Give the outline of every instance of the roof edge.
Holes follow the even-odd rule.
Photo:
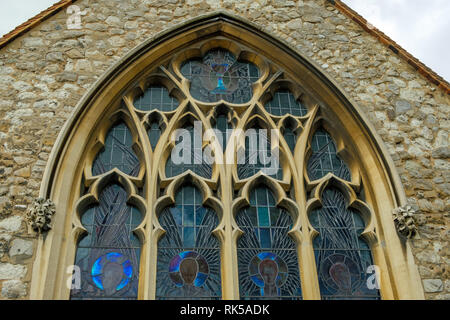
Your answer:
[[[450,93],[450,84],[446,80],[431,69],[404,49],[393,40],[381,31],[372,25],[364,18],[340,0],[326,0],[333,5],[342,13],[362,27],[365,31],[376,38],[389,49],[405,61],[429,81],[437,86],[449,95]]]
[[[327,0],[329,4],[333,5],[337,9],[343,14],[362,27],[368,33],[376,38],[389,49],[402,59],[404,60],[430,82],[434,84],[445,92],[445,93],[450,95],[450,83],[404,49],[389,37],[378,29],[370,25],[368,21],[340,0]],[[78,0],[61,0],[32,18],[17,27],[12,31],[4,35],[0,39],[0,50],[15,39],[29,31],[36,26],[70,5]]]
[[[15,39],[27,32],[42,22],[46,20],[71,4],[78,0],[61,0],[28,20],[0,38],[0,50]]]

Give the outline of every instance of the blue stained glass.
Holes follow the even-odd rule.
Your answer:
[[[370,248],[360,236],[363,229],[360,225],[363,221],[357,212],[347,207],[345,198],[339,190],[332,188],[327,188],[322,195],[322,201],[323,207],[311,212],[310,221],[312,225],[320,234],[313,241],[322,299],[380,299],[378,289],[368,289],[367,284],[367,268],[373,264]],[[316,216],[321,218],[312,218]]]
[[[268,112],[276,116],[284,116],[285,114],[289,114],[295,116],[303,116],[307,114],[308,110],[298,101],[297,102],[292,93],[288,90],[280,90],[275,93],[273,99],[266,103],[265,107]]]
[[[276,201],[268,187],[261,186],[252,190],[250,194],[250,208],[245,208],[237,214],[236,221],[239,227],[245,233],[238,241],[238,263],[241,299],[301,299],[301,290],[299,270],[295,242],[287,235],[293,224],[292,219],[288,213],[276,207]]]
[[[132,148],[132,135],[125,123],[121,122],[120,123],[112,127],[108,133],[105,141],[104,150],[100,151],[94,161],[92,169],[94,175],[99,175],[116,168],[129,175],[134,176],[138,175],[140,167],[140,163]]]
[[[350,171],[345,162],[338,157],[335,144],[330,135],[324,129],[318,129],[314,135],[311,142],[312,154],[308,162],[307,169],[308,175],[311,180],[316,180],[322,178],[328,173],[332,173],[345,180],[351,180],[351,176]]]
[[[92,276],[92,280],[93,280],[96,286],[102,290],[104,290],[103,285],[101,280],[101,276],[100,275],[98,276]]]
[[[183,245],[186,247],[190,247],[188,248],[194,247],[195,243],[195,229],[191,227],[185,227],[184,230],[184,241]]]
[[[182,220],[175,221],[174,211],[167,208],[160,214],[160,224],[167,231],[158,244],[157,284],[156,299],[220,299],[221,293],[220,259],[219,242],[212,234],[218,223],[218,218],[214,211],[202,206],[202,196],[198,189],[190,184],[186,184],[175,194],[176,204],[182,214]]]
[[[259,70],[255,65],[249,62],[239,62],[234,55],[223,49],[212,49],[204,56],[202,60],[194,59],[185,62],[181,67],[181,71],[184,76],[191,81],[190,93],[195,99],[207,102],[216,102],[222,99],[228,102],[235,103],[244,103],[249,102],[253,94],[252,83],[257,81],[259,77]]]
[[[75,265],[79,266],[81,271],[81,288],[75,288],[71,290],[71,299],[137,299],[140,243],[136,236],[132,232],[142,220],[140,213],[137,209],[127,204],[127,193],[121,186],[113,184],[106,187],[99,196],[99,205],[91,208],[86,211],[88,218],[81,217],[81,221],[90,223],[82,225],[88,230],[88,235],[79,242],[76,254]]]

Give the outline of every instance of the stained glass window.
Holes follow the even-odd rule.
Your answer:
[[[268,112],[276,116],[283,116],[286,114],[290,114],[294,116],[303,116],[307,114],[307,110],[300,102],[296,100],[293,94],[288,90],[280,90],[275,93],[273,99],[266,103],[265,107]]]
[[[239,212],[236,218],[237,224],[244,233],[238,241],[238,262],[241,299],[301,299],[302,295],[297,257],[296,245],[294,241],[288,234],[293,225],[290,215],[285,211],[277,207],[274,197],[268,188],[262,186],[254,189],[250,195],[250,207]]]
[[[181,68],[181,72],[187,79],[191,80],[191,86],[190,90],[191,94],[195,99],[206,102],[216,102],[222,99],[228,102],[235,103],[245,103],[251,100],[253,94],[252,85],[259,77],[259,70],[255,65],[249,62],[243,62],[237,61],[236,57],[231,53],[223,49],[212,49],[204,56],[202,60],[196,59],[190,60],[184,63]]]
[[[222,114],[218,116],[217,117],[215,123],[214,128],[220,131],[222,136],[217,138],[221,139],[222,140],[218,142],[221,144],[222,150],[225,150],[229,139],[231,135],[231,133],[232,127],[228,120],[226,115]]]
[[[345,180],[351,180],[350,170],[343,160],[338,157],[336,150],[336,145],[331,137],[324,129],[320,128],[315,133],[311,142],[312,154],[308,162],[307,170],[309,178],[312,180],[320,179],[330,172]]]
[[[195,186],[188,184],[176,192],[175,206],[165,209],[160,216],[160,223],[166,232],[158,245],[157,280],[156,299],[221,299],[221,286],[219,241],[211,234],[219,222],[216,213],[211,209],[202,206],[202,195]]]
[[[340,299],[380,299],[378,289],[369,289],[367,282],[370,275],[367,271],[369,266],[374,264],[369,246],[360,236],[365,227],[365,223],[357,211],[347,207],[343,194],[338,189],[330,188],[324,191],[322,197],[322,207],[310,214],[311,225],[320,233],[313,241],[321,296],[323,300]]]
[[[286,127],[284,130],[284,135],[283,135],[285,140],[292,152],[294,152],[295,146],[296,144],[297,136],[290,127]]]
[[[169,112],[174,110],[178,107],[179,103],[177,99],[170,96],[168,91],[165,87],[161,86],[152,86],[147,89],[144,94],[139,96],[134,99],[134,106],[138,109],[144,111],[150,111],[156,109],[163,112]]]
[[[93,175],[98,175],[106,172],[114,168],[117,168],[126,174],[133,176],[137,176],[140,168],[140,163],[132,148],[133,141],[131,133],[124,122],[120,122],[111,128],[107,135],[105,142],[104,149],[100,151],[93,163]]]
[[[271,142],[268,136],[268,130],[264,131],[266,132],[265,138],[261,133],[261,128],[257,126],[247,131],[250,134],[245,137],[245,150],[241,149],[238,154],[238,160],[237,171],[239,179],[246,179],[256,174],[264,168],[264,173],[281,181],[283,174],[278,155],[271,148]]]
[[[81,216],[81,222],[88,232],[79,242],[76,256],[75,265],[79,267],[81,272],[81,287],[71,290],[71,299],[136,299],[138,291],[139,263],[140,251],[140,241],[132,232],[139,224],[142,218],[140,212],[134,207],[127,205],[127,193],[122,187],[116,184],[111,184],[104,189],[99,198],[99,205],[89,209]]]
[[[201,144],[198,148],[194,140],[196,137],[194,133],[194,126],[186,126],[185,128],[189,133],[191,140],[190,148],[185,151],[190,153],[188,162],[176,163],[172,162],[172,156],[170,155],[168,159],[166,164],[165,171],[166,177],[173,177],[183,173],[188,170],[190,170],[195,173],[202,177],[207,178],[211,178],[212,174],[212,166],[208,162],[204,161],[203,156],[203,151],[201,148]],[[176,144],[183,144],[183,141],[177,141]]]
[[[151,146],[153,150],[154,151],[161,135],[161,131],[159,123],[155,121],[150,124],[150,128],[148,130],[148,135]]]

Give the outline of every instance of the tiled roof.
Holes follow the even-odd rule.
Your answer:
[[[340,0],[327,0],[332,4],[342,13],[357,23],[367,32],[376,38],[385,45],[402,59],[404,60],[431,82],[441,88],[448,94],[450,94],[450,84],[446,80],[409,53],[394,41],[378,29],[369,24],[369,22],[352,9],[345,4]]]
[[[339,11],[357,23],[367,32],[376,38],[385,45],[397,55],[404,60],[431,82],[441,88],[448,94],[450,94],[450,84],[436,73],[410,54],[394,41],[379,30],[368,23],[369,22],[345,4],[340,0],[328,0],[328,2],[335,6]],[[76,0],[61,0],[19,26],[12,31],[0,38],[0,49],[5,46],[16,38],[22,35],[30,30],[41,22],[56,14],[61,10],[76,2]]]
[[[12,41],[16,38],[22,35],[30,30],[41,22],[45,20],[59,12],[60,10],[66,8],[77,0],[61,0],[32,18],[20,25],[10,32],[4,35],[0,39],[0,49],[4,47],[4,46]]]

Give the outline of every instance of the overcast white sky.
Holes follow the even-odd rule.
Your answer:
[[[450,47],[450,0],[342,0],[347,4],[413,55],[450,82],[450,63],[448,62]],[[19,25],[53,4],[58,0],[0,0],[0,35],[7,33]]]

